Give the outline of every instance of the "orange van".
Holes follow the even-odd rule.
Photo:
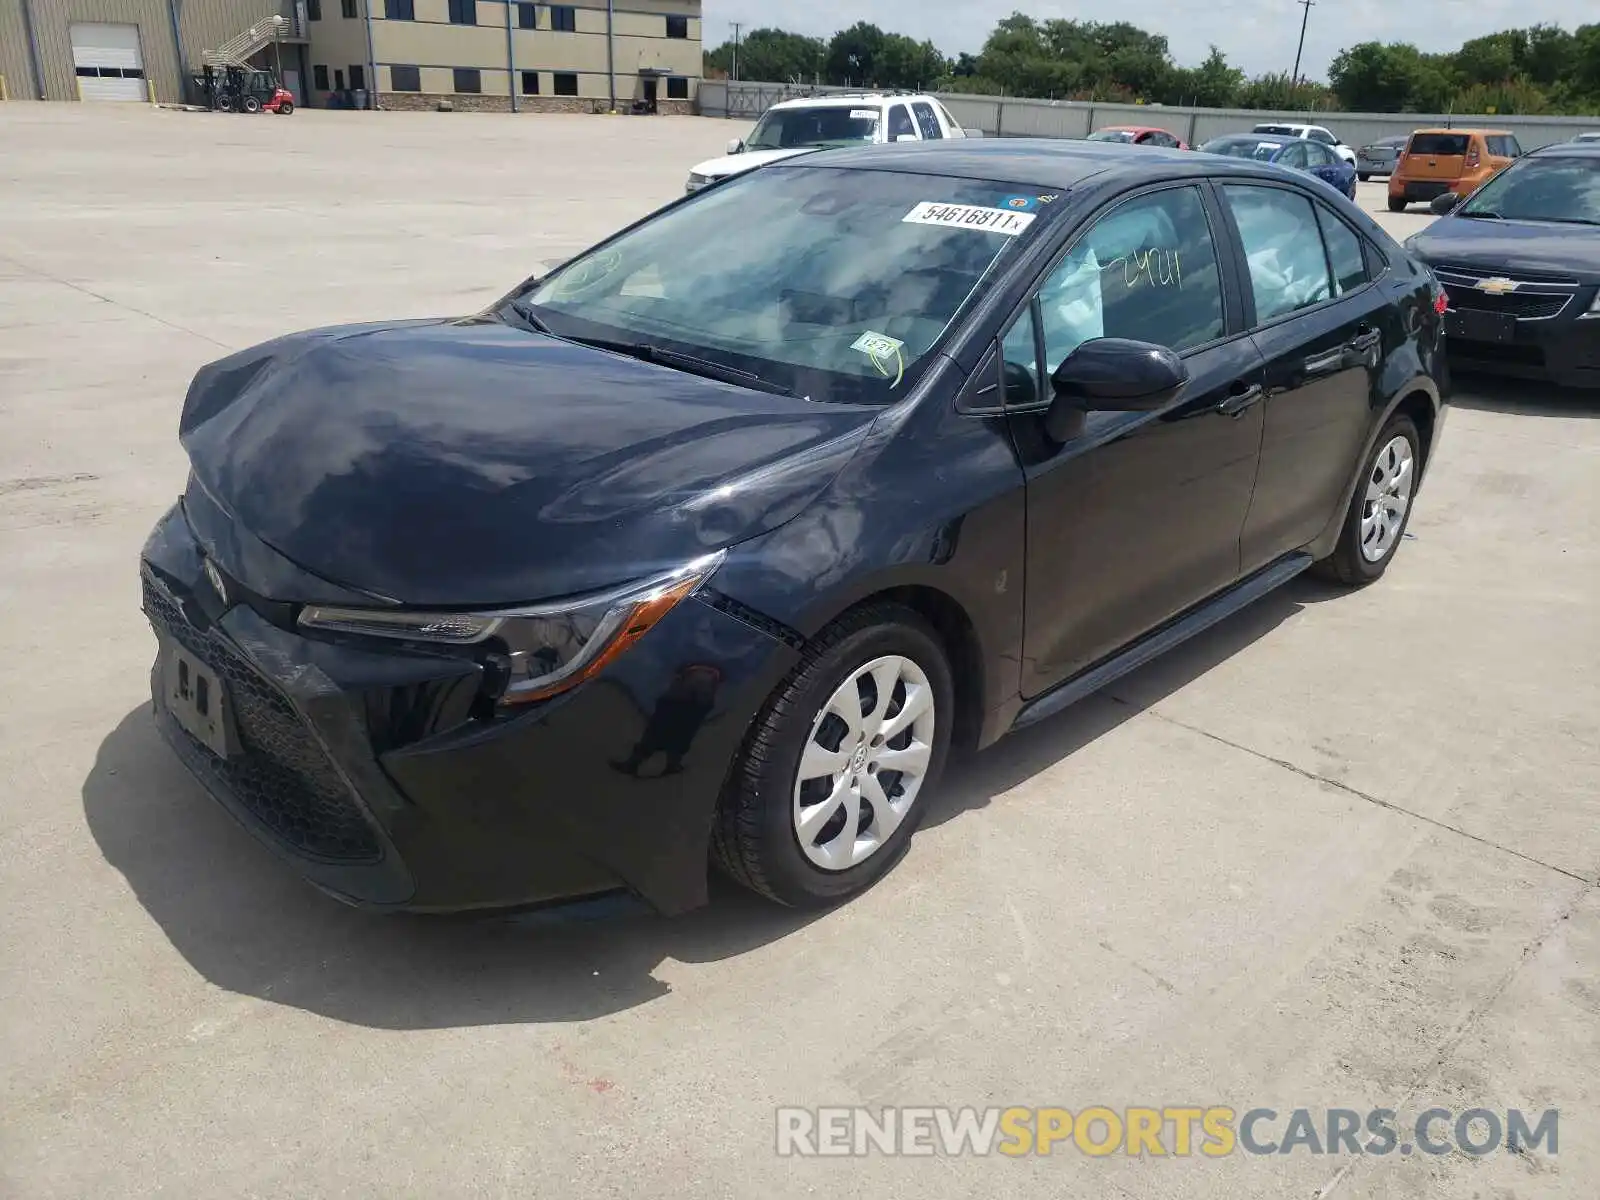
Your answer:
[[[1394,212],[1403,211],[1410,202],[1430,201],[1443,193],[1453,192],[1465,197],[1524,152],[1510,131],[1474,129],[1425,129],[1413,132],[1390,178],[1388,185],[1388,208]]]

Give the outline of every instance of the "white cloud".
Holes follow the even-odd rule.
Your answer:
[[[731,22],[741,22],[745,32],[767,25],[825,37],[862,19],[934,43],[946,53],[976,52],[999,19],[1021,8],[1038,21],[1056,17],[1107,22],[1123,20],[1167,36],[1175,59],[1182,65],[1197,65],[1214,41],[1233,64],[1252,74],[1289,70],[1293,65],[1303,9],[1293,0],[1209,0],[1202,4],[1178,4],[1168,0],[1084,0],[1072,4],[1015,0],[921,0],[913,6],[901,0],[706,0],[704,43],[709,48],[731,37]],[[1324,77],[1330,60],[1344,47],[1364,40],[1409,41],[1429,51],[1452,50],[1465,40],[1502,29],[1544,23],[1576,24],[1577,0],[1429,0],[1415,5],[1389,0],[1316,0],[1310,11],[1302,70],[1313,77]]]

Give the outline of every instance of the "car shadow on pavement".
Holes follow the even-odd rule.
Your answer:
[[[1302,576],[1203,633],[1061,713],[1011,735],[983,751],[955,763],[925,817],[922,828],[930,828],[987,804],[1149,709],[1279,627],[1309,605],[1348,595],[1348,589]]]
[[[1449,401],[1452,405],[1463,409],[1529,416],[1545,416],[1600,419],[1600,390],[1584,390],[1562,387],[1544,382],[1511,379],[1494,375],[1456,371],[1455,375],[1456,389]]]
[[[775,942],[828,914],[784,909],[713,876],[711,905],[676,919],[661,918],[624,898],[536,912],[448,917],[369,913],[347,907],[311,889],[248,834],[192,779],[157,733],[147,705],[126,716],[103,741],[82,790],[87,824],[101,850],[175,948],[205,980],[220,988],[374,1029],[409,1029],[584,1021],[647,1003],[671,990],[655,973],[662,961],[715,962]],[[1340,593],[1302,580],[1264,599],[1110,689],[1110,696],[1140,696],[1139,704],[1099,695],[957,764],[925,822],[929,827],[980,806],[1062,759],[1266,634],[1310,602]],[[917,870],[914,850],[903,869]]]

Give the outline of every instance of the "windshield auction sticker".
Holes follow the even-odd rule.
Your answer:
[[[1036,217],[1033,213],[1011,211],[1000,208],[933,202],[921,202],[903,218],[902,222],[1004,234],[1008,236],[1017,236],[1026,230]]]

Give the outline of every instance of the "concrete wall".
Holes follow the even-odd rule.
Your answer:
[[[1226,133],[1245,131],[1257,123],[1282,119],[1324,125],[1347,144],[1355,147],[1379,137],[1408,134],[1414,129],[1450,123],[1458,127],[1500,127],[1514,132],[1525,149],[1570,139],[1578,131],[1600,126],[1600,117],[1540,117],[1423,114],[1301,113],[1252,110],[1198,109],[1188,107],[1082,103],[941,93],[939,97],[962,126],[979,129],[987,136],[1031,136],[1077,139],[1105,125],[1142,124],[1164,127],[1194,145]],[[705,81],[699,91],[699,111],[705,115],[757,118],[769,106],[791,96],[843,89],[800,89],[772,83]]]

